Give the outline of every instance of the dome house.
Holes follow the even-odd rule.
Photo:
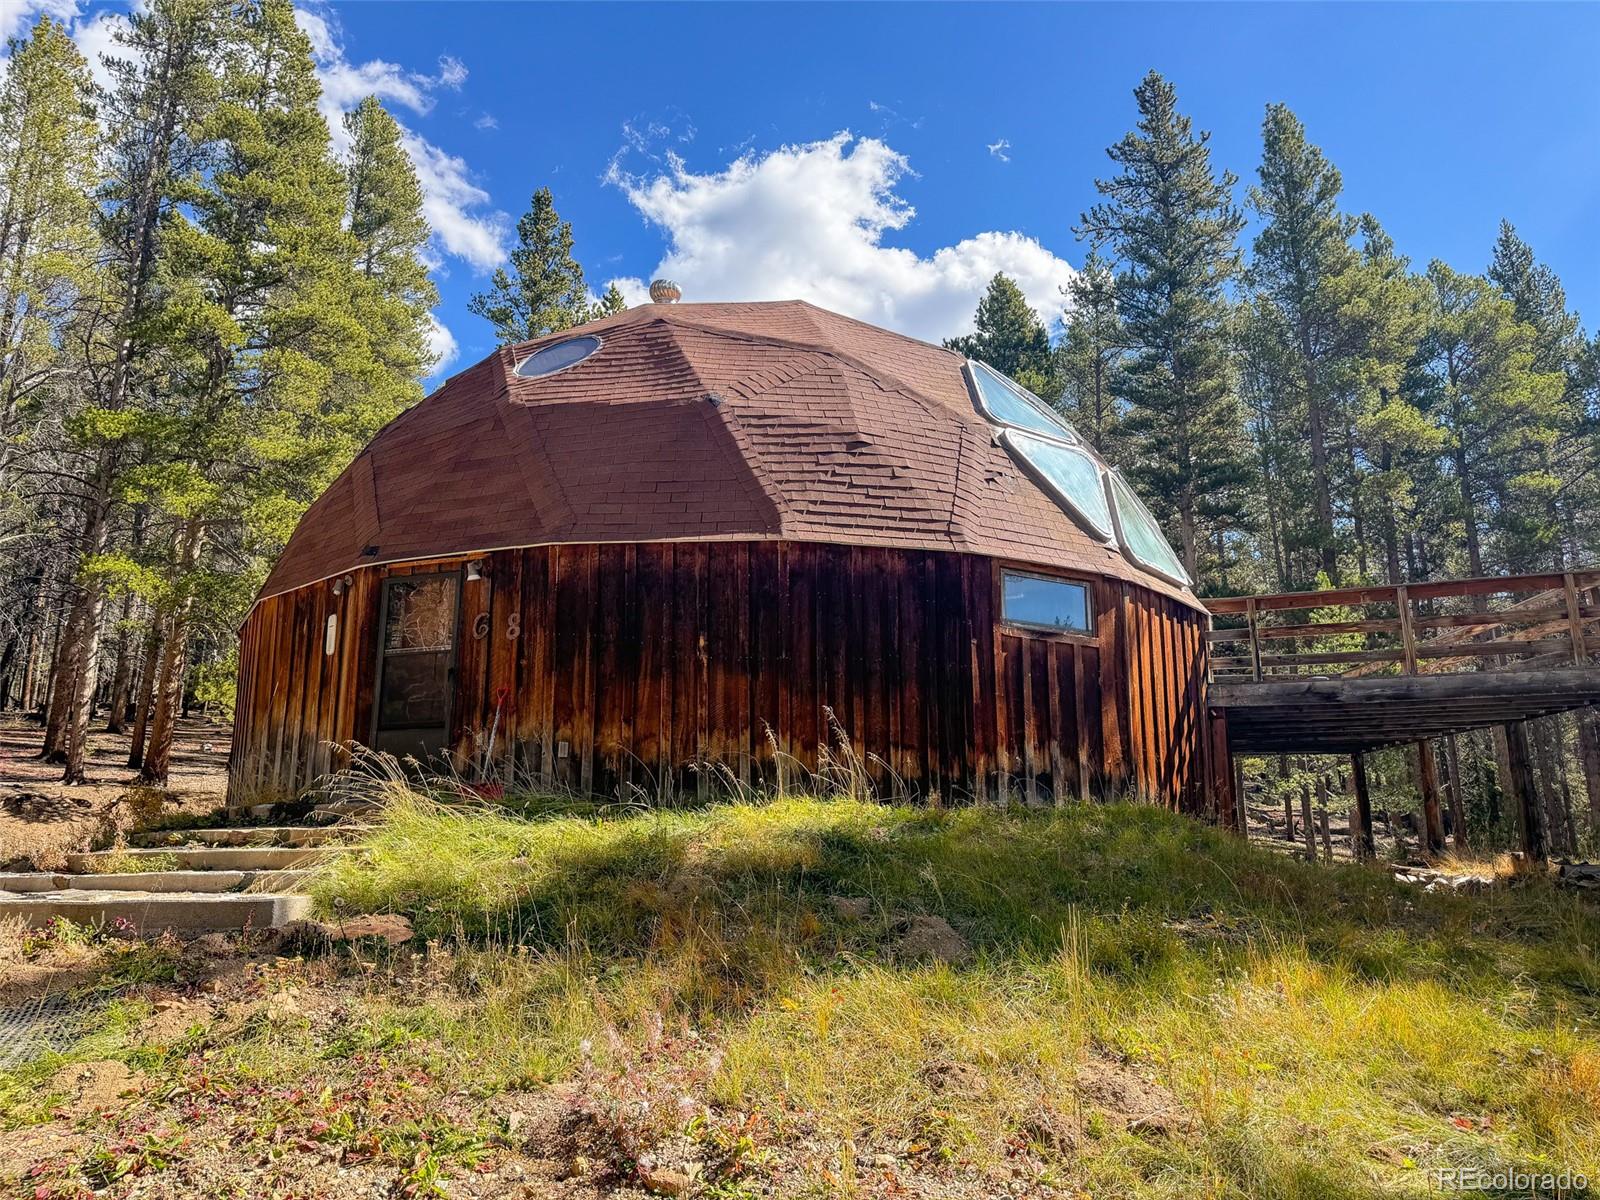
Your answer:
[[[1044,403],[978,361],[799,302],[676,304],[677,288],[660,287],[655,301],[563,333],[495,351],[389,424],[304,515],[243,625],[231,784],[234,803],[297,792],[342,762],[344,742],[420,758],[448,753],[462,771],[504,772],[592,794],[650,796],[705,792],[713,771],[758,787],[851,754],[883,787],[947,799],[1072,800],[1130,792],[1192,812],[1205,807],[1204,635],[1210,621],[1158,526],[1125,479]]]

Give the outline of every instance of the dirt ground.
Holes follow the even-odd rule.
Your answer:
[[[88,760],[89,783],[68,787],[61,782],[61,767],[38,759],[43,733],[37,722],[17,714],[0,714],[0,867],[23,860],[49,870],[61,854],[91,840],[108,820],[120,825],[118,810],[137,786],[137,771],[126,766],[130,739],[96,730],[91,736]],[[200,719],[181,720],[176,731],[169,787],[162,792],[162,815],[182,813],[200,816],[223,803],[231,732],[229,725]]]

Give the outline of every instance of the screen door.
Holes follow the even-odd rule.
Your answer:
[[[451,701],[455,671],[459,576],[456,572],[391,578],[384,582],[380,623],[377,702],[375,706],[373,747],[379,751],[422,758],[447,748]]]

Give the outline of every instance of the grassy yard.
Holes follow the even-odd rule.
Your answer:
[[[333,1094],[365,1070],[367,1106],[331,1104],[377,1147],[383,1122],[410,1131],[385,1159],[402,1189],[479,1195],[477,1177],[522,1153],[557,1161],[568,1182],[526,1183],[530,1197],[632,1188],[716,1195],[832,1195],[1359,1198],[1433,1195],[1436,1167],[1600,1174],[1600,910],[1535,878],[1482,894],[1427,895],[1371,869],[1294,862],[1156,809],[1123,805],[1046,811],[942,810],[805,798],[673,812],[524,816],[449,808],[399,789],[360,855],[329,869],[316,890],[328,913],[407,913],[428,945],[413,951],[251,965],[257,1018],[197,1025],[157,1051],[135,1031],[116,1052],[169,1087],[193,1091],[196,1074],[236,1095]],[[402,1104],[386,1117],[378,1098],[392,1073],[418,1072],[411,1096],[438,1094],[437,1128]],[[280,1106],[250,1109],[262,1129],[273,1111],[318,1144],[333,1122]]]

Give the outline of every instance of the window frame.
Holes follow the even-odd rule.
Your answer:
[[[1063,417],[1046,406],[1044,402],[994,368],[979,360],[967,358],[963,367],[970,396],[979,414],[991,425],[1002,430],[1017,429],[1042,438],[1058,440],[1079,450],[1085,447],[1084,439]],[[1047,432],[1008,420],[992,410],[986,401],[978,379],[979,369],[988,372],[1002,386],[1012,393],[1018,401],[1039,413],[1051,430]]]
[[[432,730],[439,726],[381,727],[382,690],[385,655],[384,643],[390,603],[390,583],[439,576],[454,577],[456,608],[446,675],[446,688],[443,731],[446,749],[450,744],[456,716],[459,671],[461,662],[464,604],[464,570],[461,566],[439,565],[431,569],[420,563],[396,563],[390,567],[408,569],[386,571],[377,578],[377,620],[371,649],[374,667],[368,719],[368,746],[374,746],[381,733],[404,733],[415,729]]]
[[[603,349],[604,340],[600,335],[574,332],[569,336],[540,347],[513,363],[511,374],[514,378],[530,382],[550,378],[581,366],[588,362]],[[534,375],[523,375],[521,368],[541,354],[572,342],[581,340],[594,341],[594,347],[577,360],[551,370]]]
[[[1116,543],[1125,558],[1135,567],[1171,584],[1187,589],[1193,589],[1193,581],[1187,578],[1181,554],[1168,540],[1159,522],[1130,483],[1118,468],[1108,465],[1103,473],[1103,482],[1116,530]],[[1179,567],[1180,574],[1175,576],[1162,568],[1148,563],[1132,548],[1126,536],[1119,502],[1113,483],[1114,476],[1172,554]]]
[[[993,599],[996,630],[1007,634],[1031,637],[1051,641],[1098,647],[1100,643],[1098,633],[1098,614],[1094,592],[1095,577],[1054,571],[1029,564],[994,560],[993,585]],[[1009,618],[1005,611],[1005,583],[1007,575],[1015,575],[1051,583],[1078,586],[1084,590],[1086,631],[1030,623]]]
[[[1120,530],[1113,496],[1109,492],[1108,479],[1110,468],[1087,446],[1054,440],[1014,426],[1004,426],[998,430],[1001,443],[1010,455],[1058,507],[1096,542],[1114,550],[1121,549]],[[1048,445],[1058,445],[1062,450],[1084,456],[1095,469],[1100,490],[1104,496],[1111,528],[1103,532],[1075,500],[1058,486],[1018,442],[1022,436],[1034,437]]]

